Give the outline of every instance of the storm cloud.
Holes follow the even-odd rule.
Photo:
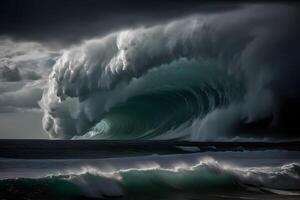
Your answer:
[[[52,69],[52,66],[59,53],[51,51],[41,45],[42,44],[31,42],[14,42],[8,39],[0,40],[0,84],[0,112],[12,112],[17,110],[30,109],[39,109],[38,102],[40,99],[47,82],[48,75]]]
[[[0,24],[1,22],[0,36],[7,36],[19,40],[28,40],[41,42],[61,47],[68,46],[86,39],[98,36],[103,36],[111,32],[120,30],[130,27],[149,26],[165,22],[188,15],[199,13],[205,13],[224,12],[239,8],[242,5],[236,4],[222,3],[218,2],[214,3],[202,2],[192,0],[184,1],[171,1],[167,0],[159,1],[146,1],[128,0],[130,1],[114,0],[106,1],[90,0],[83,1],[81,0],[47,0],[43,1],[37,0],[24,1],[20,0],[13,0],[9,1],[0,1]]]

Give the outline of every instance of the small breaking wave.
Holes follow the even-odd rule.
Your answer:
[[[240,193],[286,195],[300,195],[300,166],[297,162],[276,167],[239,167],[220,163],[211,158],[200,159],[196,165],[190,165],[183,162],[175,164],[167,168],[162,166],[158,163],[154,163],[136,167],[105,171],[93,166],[83,166],[77,170],[66,171],[60,174],[37,178],[24,178],[18,177],[14,179],[4,179],[0,181],[0,191],[1,195],[11,192],[18,194],[47,196],[70,197],[102,198],[107,197],[126,197],[135,196],[146,197],[155,197],[168,196],[169,194],[188,193],[206,195],[210,194],[219,195]]]

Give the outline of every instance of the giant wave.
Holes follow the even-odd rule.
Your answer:
[[[260,5],[252,5],[228,13],[196,15],[149,27],[143,27],[115,32],[103,37],[85,41],[80,45],[67,49],[57,61],[49,78],[48,88],[44,92],[40,105],[44,111],[43,126],[52,138],[141,139],[173,139],[178,138],[208,140],[229,139],[249,137],[268,138],[274,136],[267,131],[245,135],[238,128],[240,123],[250,123],[267,118],[266,127],[275,126],[282,102],[296,95],[285,92],[287,87],[296,92],[298,88],[294,78],[287,80],[283,74],[294,77],[296,73],[292,73],[287,66],[291,63],[299,63],[299,58],[294,53],[296,47],[287,42],[296,37],[298,29],[286,31],[292,22],[295,10],[289,6],[273,5],[267,8]],[[282,50],[291,56],[279,56]],[[277,87],[283,82],[286,87]],[[281,45],[280,52],[276,45]]]

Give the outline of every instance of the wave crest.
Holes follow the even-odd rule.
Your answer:
[[[71,197],[82,196],[95,198],[120,196],[127,196],[134,195],[135,197],[148,195],[152,197],[156,197],[170,194],[185,193],[194,193],[204,195],[224,195],[228,194],[232,195],[249,194],[254,195],[266,193],[268,194],[272,193],[278,195],[300,195],[299,187],[300,165],[296,163],[287,164],[276,167],[239,167],[220,163],[211,158],[205,158],[193,165],[185,163],[176,163],[168,167],[164,167],[157,163],[150,163],[130,168],[123,168],[116,170],[104,171],[94,166],[83,166],[75,171],[66,171],[59,175],[33,179],[29,178],[5,179],[0,181],[0,187],[4,189],[8,187],[18,194],[29,189],[37,195],[40,194],[55,195]]]

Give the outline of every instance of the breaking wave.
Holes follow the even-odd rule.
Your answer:
[[[36,178],[25,178],[19,177],[15,179],[4,179],[0,180],[0,193],[5,196],[5,191],[17,196],[21,194],[27,195],[29,198],[58,197],[64,197],[64,199],[78,197],[92,198],[115,197],[128,197],[133,196],[136,198],[151,199],[171,195],[177,195],[181,193],[199,195],[204,198],[206,195],[218,197],[229,195],[236,196],[240,196],[252,194],[251,196],[266,194],[275,194],[272,198],[276,199],[276,195],[300,196],[300,178],[300,167],[298,163],[287,164],[276,167],[236,167],[219,163],[211,158],[206,158],[201,160],[196,165],[190,165],[186,163],[178,163],[168,168],[163,167],[156,163],[149,164],[133,168],[128,168],[110,171],[102,171],[94,166],[84,166],[76,171],[69,170],[56,175]]]
[[[274,127],[281,111],[281,105],[290,99],[297,99],[299,87],[297,75],[295,66],[290,63],[299,63],[299,58],[295,53],[300,46],[294,46],[290,41],[298,41],[298,29],[290,29],[298,14],[292,7],[281,5],[274,5],[267,7],[260,5],[244,7],[235,11],[216,14],[196,15],[177,20],[164,24],[111,33],[104,37],[88,40],[79,45],[64,51],[61,57],[57,60],[49,77],[48,87],[44,92],[40,105],[44,112],[43,125],[51,138],[78,139],[83,138],[114,139],[171,139],[182,138],[202,140],[224,138],[231,139],[236,137],[271,138],[276,135],[268,131],[254,130],[250,135],[243,135],[238,126],[244,123],[248,127],[260,125],[260,120],[271,119],[263,122],[265,128]]]

